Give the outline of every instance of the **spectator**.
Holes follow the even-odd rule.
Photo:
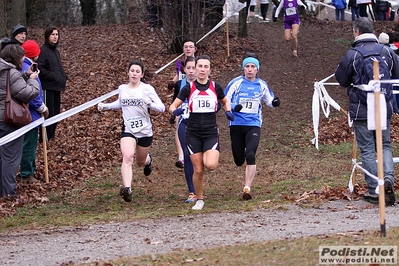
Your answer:
[[[346,0],[332,0],[332,4],[335,8],[336,21],[342,20],[340,21],[345,21],[345,14],[346,4],[347,6]]]
[[[55,27],[50,27],[45,30],[44,39],[45,43],[41,47],[41,52],[37,61],[40,74],[39,74],[42,86],[45,105],[48,107],[49,113],[49,118],[57,115],[60,113],[61,97],[61,92],[64,92],[67,78],[63,68],[59,51],[57,47],[59,43],[59,30]],[[55,123],[46,127],[47,137],[46,135],[48,141],[54,138],[57,125],[57,123]]]
[[[386,14],[388,12],[389,8],[389,4],[387,0],[377,0],[375,6],[376,7],[378,20],[383,21],[384,21],[388,20]]]
[[[5,136],[13,132],[20,127],[8,124],[3,122],[4,113],[7,78],[8,72],[10,73],[10,92],[15,101],[27,103],[35,98],[39,93],[39,85],[36,79],[38,77],[38,73],[32,71],[32,67],[23,73],[19,73],[22,68],[22,63],[25,56],[25,51],[19,44],[8,44],[0,53],[0,84],[2,99],[0,102],[0,138]],[[16,177],[21,159],[24,136],[22,136],[1,146],[0,147],[0,197],[14,199],[19,197],[16,192]]]
[[[12,35],[11,39],[6,37],[1,39],[0,41],[1,45],[1,49],[3,49],[6,45],[11,44],[17,44],[21,45],[26,41],[27,35],[27,31],[26,27],[20,24],[18,24],[13,28]]]
[[[368,17],[367,11],[367,7],[371,4],[371,1],[369,0],[356,0],[356,2],[359,8],[359,13],[360,17]]]
[[[161,6],[158,5],[157,0],[148,0],[149,8],[148,6],[149,12],[149,23],[151,32],[153,32],[155,27],[161,30],[162,33],[164,31],[163,26],[163,21],[161,15]]]
[[[352,10],[351,11],[351,15],[352,21],[354,21],[358,18],[360,17],[360,12],[359,14],[360,9],[357,4],[357,1],[355,0],[349,0],[348,6],[348,9]]]
[[[25,133],[24,136],[22,156],[20,164],[20,173],[21,181],[24,182],[28,181],[33,182],[38,181],[33,176],[35,172],[36,168],[36,153],[38,141],[39,129],[41,127],[36,127]],[[31,68],[32,65],[38,65],[34,62],[37,60],[40,53],[40,47],[34,40],[28,40],[21,45],[25,51],[25,57],[22,68],[22,72],[26,71]],[[48,109],[43,101],[41,83],[39,77],[36,79],[39,85],[39,93],[34,99],[29,102],[29,109],[32,118],[32,122],[40,118],[42,114],[46,119],[48,115]],[[39,69],[35,69],[38,75],[40,73]]]
[[[153,132],[149,109],[161,112],[165,111],[165,107],[152,86],[141,81],[143,80],[145,71],[144,64],[139,60],[133,60],[128,67],[128,73],[129,83],[120,85],[118,89],[119,91],[119,96],[117,100],[111,103],[98,103],[98,111],[113,109],[122,109],[123,122],[122,127],[122,131],[120,141],[120,146],[123,158],[122,161],[121,172],[123,185],[120,189],[120,196],[127,202],[132,202],[132,191],[131,187],[132,179],[132,167],[134,158],[136,158],[136,162],[139,167],[144,167],[143,171],[145,176],[149,176],[152,171],[152,158],[149,152],[153,139]]]
[[[269,0],[260,0],[260,5],[262,20],[263,18],[262,22],[266,22],[271,21],[267,18],[267,14],[269,7]]]
[[[394,51],[398,50],[397,49],[397,48],[392,42],[390,39],[390,37],[386,32],[385,34],[384,32],[380,34],[378,40],[379,38],[379,43],[383,44],[388,47]],[[393,112],[395,113],[399,113],[398,103],[399,101],[399,94],[395,94],[394,92],[393,99]],[[392,86],[393,91],[397,91],[397,87],[396,86]]]
[[[376,139],[375,130],[368,130],[367,119],[367,93],[356,86],[363,84],[371,78],[362,72],[364,71],[359,69],[362,65],[364,59],[362,54],[355,48],[361,48],[371,52],[378,45],[378,40],[374,33],[373,23],[369,18],[361,17],[354,21],[353,32],[355,39],[353,46],[354,48],[347,51],[340,61],[335,73],[336,79],[341,86],[347,88],[347,93],[349,97],[349,112],[350,118],[353,122],[353,126],[356,137],[357,144],[361,152],[362,163],[362,167],[374,176],[378,176],[377,172],[376,151]],[[387,114],[386,129],[382,131],[383,161],[385,196],[385,201],[386,205],[392,205],[395,203],[394,180],[394,164],[391,150],[390,129],[390,119],[392,115],[392,88],[390,83],[381,83],[382,89],[385,92],[380,95],[385,98],[387,105],[386,112]],[[380,53],[382,59],[384,59],[388,69],[392,75],[384,78],[399,78],[399,67],[398,59],[391,49],[383,46]],[[367,183],[368,191],[363,195],[365,200],[378,205],[378,196],[375,191],[378,185],[378,181],[365,173],[365,179]]]
[[[21,45],[26,41],[27,37],[27,31],[26,27],[20,24],[17,24],[13,29],[12,33],[12,37],[11,39],[13,43],[19,44]]]
[[[248,12],[247,19],[247,23],[251,23],[254,22],[255,10],[256,4],[256,0],[251,0],[248,9],[247,14]]]

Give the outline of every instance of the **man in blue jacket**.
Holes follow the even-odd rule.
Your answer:
[[[350,119],[352,120],[358,146],[361,152],[362,160],[362,167],[374,176],[378,176],[377,171],[375,130],[369,130],[367,126],[367,93],[354,85],[360,85],[369,77],[360,76],[362,71],[361,67],[364,59],[362,54],[355,47],[362,47],[368,51],[372,51],[376,45],[380,45],[377,38],[373,33],[373,23],[369,18],[361,17],[354,21],[353,32],[356,41],[351,45],[355,48],[347,51],[339,63],[335,73],[335,77],[340,85],[347,88],[350,103],[349,108]],[[386,205],[393,205],[396,199],[394,189],[394,166],[391,149],[390,140],[390,119],[393,113],[392,100],[392,85],[383,83],[384,91],[380,96],[386,98],[387,108],[387,128],[382,131],[383,161],[384,173],[385,201]],[[399,78],[399,65],[397,57],[392,50],[384,46],[381,50],[380,57],[384,58],[390,73],[390,78]],[[368,190],[364,195],[364,199],[369,202],[378,204],[378,196],[375,191],[378,185],[378,181],[365,173]]]

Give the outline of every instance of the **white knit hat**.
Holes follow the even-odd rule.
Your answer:
[[[383,32],[383,34],[382,32],[379,36],[379,43],[384,44],[389,44],[389,35]]]

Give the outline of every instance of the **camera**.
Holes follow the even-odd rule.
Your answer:
[[[34,72],[38,71],[38,65],[36,64],[32,64],[32,71]]]

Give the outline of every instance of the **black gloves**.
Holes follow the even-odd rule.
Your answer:
[[[230,111],[226,111],[225,114],[227,119],[231,121],[234,121],[234,117],[235,118],[233,113]]]
[[[173,112],[173,115],[178,116],[182,115],[184,113],[184,109],[182,108],[177,108],[179,109],[175,109]]]
[[[278,97],[275,97],[272,101],[272,105],[273,107],[277,107],[280,106],[280,101]]]
[[[169,124],[174,125],[175,124],[175,120],[176,116],[175,115],[171,115],[171,116],[169,120]]]
[[[169,81],[168,80],[167,86],[168,90],[173,90],[174,88],[174,84],[175,84],[173,80]]]
[[[236,112],[240,112],[243,107],[241,104],[238,104],[234,107],[233,111]]]

